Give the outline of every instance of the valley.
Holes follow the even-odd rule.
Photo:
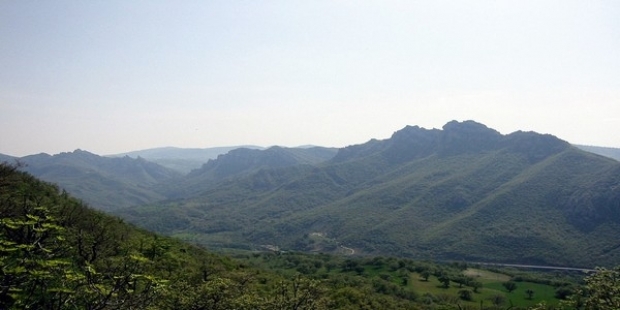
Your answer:
[[[138,157],[102,157],[83,151],[53,155],[39,155],[21,158],[25,170],[46,180],[56,183],[94,207],[117,215],[141,227],[219,250],[234,249],[257,250],[266,244],[285,250],[363,255],[389,255],[415,259],[450,260],[589,268],[614,265],[620,257],[620,245],[614,237],[620,232],[620,162],[583,151],[553,136],[527,132],[516,132],[505,136],[475,121],[449,122],[441,129],[426,129],[409,125],[388,138],[337,149],[314,147],[294,148],[274,147],[263,149],[241,147],[218,150],[223,152],[185,175]],[[166,157],[164,149],[151,152],[152,156]]]
[[[18,307],[54,301],[89,307],[115,301],[81,287],[87,282],[120,294],[128,284],[143,287],[125,294],[123,304],[188,309],[198,304],[240,309],[278,309],[296,304],[312,309],[356,309],[362,307],[389,309],[474,309],[549,309],[572,304],[571,296],[583,293],[582,280],[591,281],[617,271],[594,267],[613,267],[619,259],[620,207],[620,162],[579,149],[553,136],[519,132],[503,135],[477,122],[450,122],[441,130],[407,126],[386,140],[375,140],[341,149],[315,147],[301,148],[233,149],[184,174],[138,157],[102,157],[82,150],[54,155],[40,154],[17,159],[17,165],[3,164],[0,178],[2,257],[4,276],[24,278],[6,287],[17,292],[28,285],[44,290],[37,296],[0,293],[0,301]],[[43,256],[33,248],[19,246],[16,232],[32,223],[40,233],[52,229],[62,243],[45,243],[56,259],[35,267],[60,279],[41,282],[21,273],[20,253]],[[26,171],[58,185],[47,184],[16,170]],[[90,210],[85,203],[121,218]],[[136,278],[123,284],[105,279]],[[132,260],[139,263],[135,269],[122,269]],[[94,266],[103,277],[91,272]],[[69,197],[75,194],[85,202]]]

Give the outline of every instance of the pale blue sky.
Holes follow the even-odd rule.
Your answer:
[[[620,147],[620,1],[199,1],[0,1],[0,153],[19,156],[41,152],[54,153],[82,148],[101,155],[162,146],[209,147],[245,144],[294,146],[307,144],[338,146],[362,143],[372,138],[384,139],[407,124],[438,129],[450,120],[475,120],[506,134],[521,129],[553,134],[572,143]]]

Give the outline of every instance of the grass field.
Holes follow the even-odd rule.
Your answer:
[[[458,304],[476,307],[480,305],[488,305],[513,306],[523,308],[535,305],[543,301],[550,305],[556,305],[559,301],[555,296],[555,287],[531,282],[516,282],[517,288],[509,293],[502,284],[511,280],[511,276],[504,274],[481,269],[468,268],[462,273],[483,285],[475,293],[473,288],[451,281],[449,288],[444,288],[436,276],[431,275],[428,280],[424,280],[420,273],[407,271],[407,268],[399,267],[396,259],[384,259],[379,263],[374,263],[370,260],[363,261],[359,260],[355,265],[363,268],[354,270],[344,271],[342,265],[347,259],[343,257],[314,255],[292,255],[273,256],[251,255],[246,260],[253,266],[277,271],[282,275],[292,277],[300,271],[299,266],[312,265],[318,267],[311,273],[315,278],[324,279],[337,279],[344,275],[351,277],[348,281],[360,282],[358,284],[371,286],[379,279],[389,282],[405,291],[417,294],[419,302],[429,304],[433,303],[442,304]],[[460,300],[459,291],[468,290],[472,292],[470,301]],[[534,291],[531,300],[526,292],[528,289]],[[458,274],[458,269],[451,269],[457,272],[452,275]],[[322,260],[320,264],[315,263]],[[326,267],[331,264],[331,268]]]
[[[559,303],[555,296],[555,288],[551,286],[528,282],[517,282],[517,289],[510,293],[506,290],[502,284],[511,278],[506,275],[485,270],[475,269],[470,268],[463,272],[467,275],[473,277],[478,281],[482,283],[482,288],[478,292],[473,294],[473,300],[468,302],[460,301],[463,303],[480,304],[480,300],[485,304],[491,304],[493,299],[497,296],[503,296],[506,305],[511,303],[515,306],[523,307],[532,306],[544,301],[549,305],[553,305]],[[428,293],[441,298],[454,297],[458,298],[458,291],[464,288],[471,289],[464,286],[460,288],[458,283],[451,283],[450,288],[443,288],[437,278],[432,276],[425,282],[419,274],[412,274],[411,285],[414,290],[422,295]],[[534,291],[532,299],[528,299],[526,292],[529,289]]]

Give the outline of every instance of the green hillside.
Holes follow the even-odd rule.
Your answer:
[[[260,253],[244,254],[235,260],[210,253],[201,248],[150,233],[126,224],[121,220],[90,209],[52,185],[41,181],[6,164],[0,164],[0,309],[270,309],[439,309],[475,302],[458,299],[459,294],[456,289],[439,289],[422,285],[415,272],[432,269],[434,273],[452,277],[457,282],[461,278],[470,280],[458,285],[474,285],[473,278],[463,278],[459,269],[453,266],[392,259],[353,260],[335,256],[275,253]],[[538,288],[537,293],[553,304],[558,301]],[[481,299],[490,294],[478,294],[474,298]]]
[[[234,259],[212,254],[198,247],[136,228],[117,218],[92,210],[54,185],[42,182],[10,165],[0,163],[0,309],[274,309],[437,309],[555,309],[562,306],[572,309],[578,304],[584,305],[583,309],[617,309],[618,270],[602,270],[586,279],[587,287],[577,287],[581,275],[572,272],[536,273],[480,269],[461,263],[442,264],[391,257],[373,257],[337,256],[283,252],[236,252]],[[581,301],[569,300],[570,296],[582,296]],[[316,234],[307,238],[320,239],[327,236]],[[341,246],[350,256],[355,250]],[[514,291],[506,289],[508,283],[514,283]]]
[[[613,265],[620,259],[620,245],[616,237],[620,232],[620,164],[616,161],[582,151],[555,137],[520,131],[505,136],[476,122],[449,122],[443,129],[428,130],[418,127],[407,127],[385,140],[375,140],[341,149],[333,159],[319,164],[264,169],[216,183],[184,183],[189,188],[199,189],[179,200],[120,210],[118,214],[144,227],[216,247],[253,249],[268,245],[288,249],[311,251],[337,251],[341,244],[362,254],[384,254],[429,259],[450,259],[578,266]],[[319,239],[309,236],[325,236]]]
[[[185,198],[198,195],[207,188],[223,182],[228,182],[263,170],[276,169],[287,167],[293,167],[305,165],[316,165],[333,158],[338,149],[319,147],[297,148],[288,148],[275,146],[262,150],[243,148],[235,149],[203,164],[201,168],[193,170],[183,178],[178,180],[173,184],[164,183],[159,185],[159,191],[166,193],[169,199],[180,198]]]
[[[16,159],[23,165],[19,168],[34,175],[43,180],[55,183],[72,194],[100,210],[108,210],[136,205],[140,205],[165,199],[167,197],[153,187],[159,183],[181,177],[180,173],[145,160],[141,158],[135,159],[127,157],[113,158],[102,157],[82,150],[77,150],[73,152],[62,153],[54,155],[42,154],[26,156]]]
[[[90,209],[52,185],[41,181],[6,164],[0,164],[0,308],[5,309],[288,309],[296,307],[300,309],[327,309],[328,301],[319,282],[301,277],[289,278],[251,268],[225,257],[209,253],[201,248],[150,233],[127,224],[121,220]]]

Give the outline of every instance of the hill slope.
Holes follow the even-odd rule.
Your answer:
[[[124,223],[120,219],[108,216],[88,208],[78,201],[59,191],[57,187],[40,181],[5,164],[0,164],[0,271],[1,278],[0,303],[2,308],[15,309],[146,309],[151,307],[161,309],[192,309],[197,304],[232,304],[239,298],[248,301],[259,297],[253,295],[258,290],[242,275],[247,271],[231,260],[211,254],[202,249],[168,238],[157,236]],[[207,290],[220,287],[223,282],[231,286],[215,299]]]
[[[173,239],[152,234],[127,224],[121,220],[90,209],[54,186],[43,182],[6,164],[0,164],[0,307],[4,309],[209,309],[362,309],[422,309],[424,301],[418,298],[417,288],[410,284],[414,270],[433,270],[458,281],[461,271],[455,267],[392,259],[353,260],[322,255],[303,255],[292,253],[273,253],[245,255],[244,263],[209,253],[202,249]],[[454,307],[455,298],[434,302],[445,307]],[[270,266],[249,267],[257,261],[270,262]],[[376,273],[385,269],[381,277]],[[450,293],[456,296],[456,288]]]
[[[54,155],[42,154],[26,156],[18,159],[24,165],[21,169],[43,180],[56,183],[76,197],[81,199],[98,209],[107,210],[152,202],[165,199],[164,195],[154,191],[153,186],[158,183],[172,180],[181,176],[179,173],[147,161],[141,158],[133,159],[128,157],[116,158],[103,157],[81,150]]]
[[[298,166],[303,165],[316,165],[333,158],[338,149],[321,147],[299,148],[288,148],[275,146],[264,150],[241,148],[233,150],[205,163],[200,169],[193,170],[181,180],[179,180],[173,187],[166,184],[160,185],[160,191],[165,192],[169,198],[184,198],[197,195],[206,188],[211,185],[233,180],[237,178],[246,176],[259,171],[264,170]]]
[[[520,131],[505,136],[476,122],[449,122],[441,130],[407,126],[386,140],[375,140],[341,149],[333,159],[317,166],[296,166],[264,169],[223,182],[205,185],[191,197],[179,201],[118,211],[120,215],[151,229],[220,247],[257,247],[261,245],[276,245],[290,249],[327,251],[343,244],[359,253],[385,254],[438,259],[456,259],[564,265],[591,266],[596,264],[611,265],[620,259],[620,245],[616,237],[620,232],[620,166],[618,162],[582,151],[555,137]]]

